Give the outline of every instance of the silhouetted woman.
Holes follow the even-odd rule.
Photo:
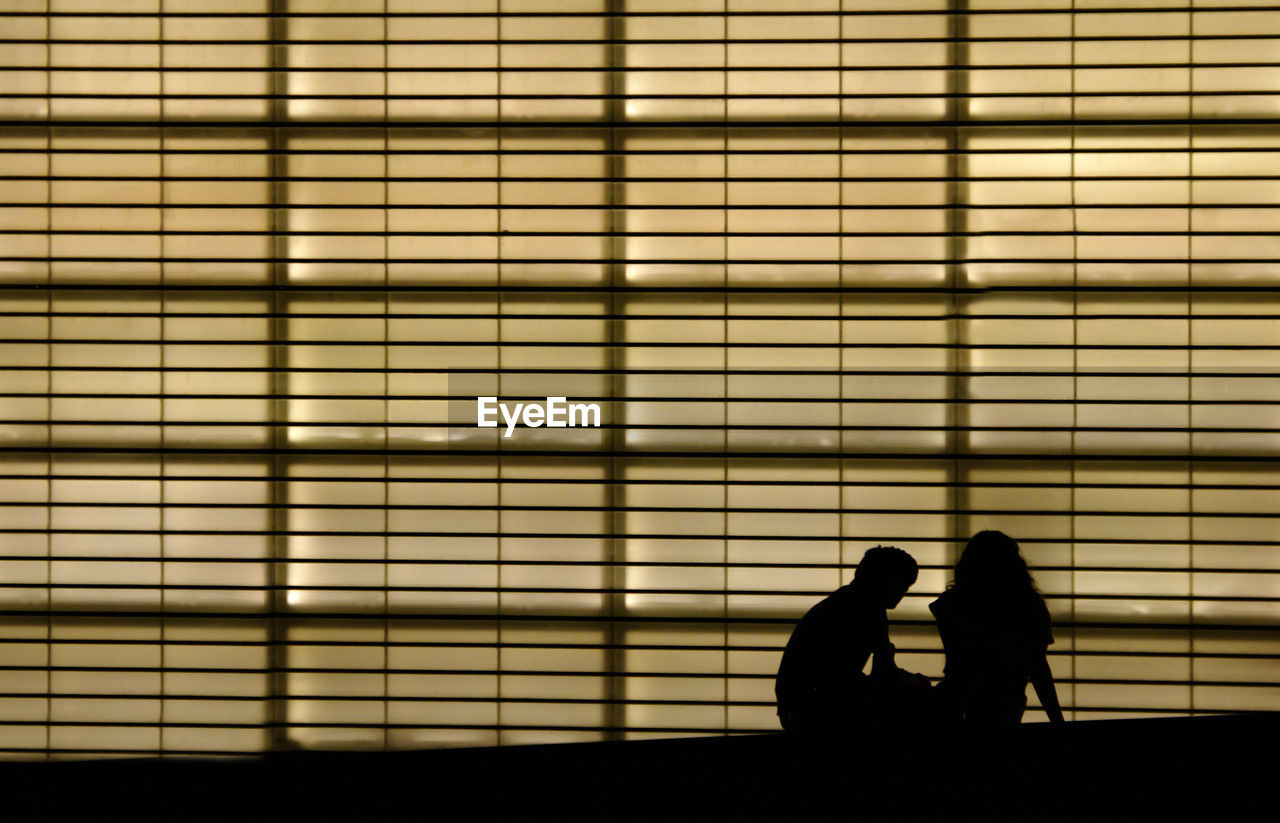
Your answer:
[[[1051,722],[1064,721],[1047,659],[1047,647],[1053,643],[1049,613],[1015,541],[1000,531],[981,531],[970,540],[956,566],[952,585],[929,607],[936,620],[945,651],[945,667],[942,688],[948,715],[969,725],[991,728],[1018,725],[1026,708],[1026,685],[1030,680]]]

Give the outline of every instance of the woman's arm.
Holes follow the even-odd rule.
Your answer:
[[[1046,656],[1042,654],[1038,661],[1033,667],[1031,673],[1031,681],[1037,696],[1049,719],[1053,723],[1064,723],[1064,718],[1060,706],[1052,674]]]

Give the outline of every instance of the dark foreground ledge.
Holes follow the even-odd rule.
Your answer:
[[[626,742],[379,753],[283,753],[239,761],[129,760],[0,764],[0,778],[13,796],[36,798],[42,807],[87,800],[105,818],[290,820],[311,817],[363,820],[399,819],[728,820],[733,818],[791,820],[1149,820],[1167,814],[1178,820],[1195,811],[1206,820],[1271,819],[1280,798],[1280,713],[1163,719],[1082,722],[1054,728],[1041,724],[1024,726],[996,741],[958,733],[948,738],[857,739],[829,745],[801,743],[780,734]]]

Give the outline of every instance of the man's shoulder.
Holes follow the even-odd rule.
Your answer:
[[[847,584],[832,592],[824,601],[831,608],[835,608],[841,610],[874,611],[878,610],[875,604],[861,592],[851,584]]]
[[[842,620],[856,614],[860,614],[869,610],[874,611],[868,601],[855,589],[851,585],[847,584],[833,591],[813,606],[806,614],[802,622],[825,622],[829,620]]]

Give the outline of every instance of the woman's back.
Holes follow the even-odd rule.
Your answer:
[[[955,583],[930,606],[936,620],[946,656],[943,689],[952,711],[973,725],[1017,725],[1026,707],[1026,683],[1047,674],[1046,649],[1053,641],[1049,614],[1012,539],[998,532],[980,532],[970,543],[956,568]]]
[[[991,715],[991,720],[1001,725],[1018,722],[1025,708],[1026,686],[1037,664],[1043,659],[1046,647],[1053,642],[1048,615],[1043,602],[998,604],[995,608],[951,589],[930,606],[938,625],[946,656],[945,687],[948,697],[959,704],[958,708],[972,722],[985,722],[979,718]]]

